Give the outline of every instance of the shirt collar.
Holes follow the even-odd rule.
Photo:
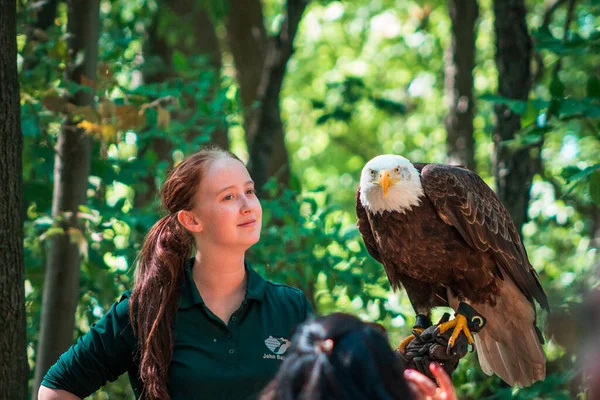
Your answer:
[[[245,267],[247,272],[248,280],[247,290],[245,298],[257,300],[262,302],[264,300],[265,294],[267,287],[267,281],[261,276],[245,261]]]
[[[192,258],[184,264],[184,278],[181,285],[180,300],[179,309],[184,309],[192,307],[198,304],[205,304],[194,282],[192,270],[195,258]],[[248,281],[247,289],[245,299],[251,299],[260,301],[264,300],[267,284],[266,280],[263,278],[245,261],[245,268],[247,273]]]

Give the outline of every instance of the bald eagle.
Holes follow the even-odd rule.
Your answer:
[[[380,155],[369,161],[363,168],[356,200],[357,224],[367,249],[373,258],[383,265],[392,288],[396,290],[404,287],[417,316],[418,327],[423,328],[423,318],[431,324],[429,317],[431,309],[438,306],[450,306],[457,312],[454,319],[439,328],[443,331],[454,328],[453,339],[462,331],[475,346],[481,368],[488,375],[495,373],[511,386],[529,386],[534,382],[545,378],[545,356],[542,348],[543,338],[537,326],[534,299],[545,309],[549,309],[548,301],[537,275],[529,261],[521,237],[508,212],[492,189],[476,173],[464,168],[438,164],[414,164],[405,158],[397,155]],[[460,303],[466,303],[486,319],[486,326],[472,337],[467,325],[467,319],[458,309]],[[409,342],[403,341],[401,348]]]

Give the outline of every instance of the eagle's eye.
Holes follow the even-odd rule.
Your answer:
[[[376,171],[371,169],[370,172],[370,176],[374,178],[376,175]]]
[[[392,171],[396,174],[400,174],[400,167],[397,167]]]

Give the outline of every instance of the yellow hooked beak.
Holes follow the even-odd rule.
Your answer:
[[[388,190],[392,183],[389,171],[388,171],[384,169],[380,171],[379,176],[379,183],[383,190],[384,198],[387,198]]]

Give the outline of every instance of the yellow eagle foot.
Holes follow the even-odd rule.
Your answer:
[[[416,338],[415,334],[411,334],[411,335],[402,340],[398,346],[396,350],[402,353],[405,353],[406,349],[407,346]],[[418,334],[421,334],[424,330],[424,328],[420,328],[416,327],[412,330]]]
[[[468,321],[466,317],[461,314],[457,314],[453,320],[440,324],[438,328],[440,334],[443,334],[450,329],[454,328],[453,332],[448,342],[448,349],[452,348],[457,338],[461,332],[464,333],[469,343],[471,346],[474,342],[472,335],[468,327]]]
[[[431,321],[428,315],[419,313],[416,316],[415,324],[412,331],[414,333],[401,341],[396,350],[404,354],[408,345],[419,335],[423,333],[423,331],[432,325]]]
[[[478,332],[486,325],[486,319],[468,304],[463,302],[460,302],[454,319],[450,321],[439,324],[438,329],[439,334],[443,334],[450,329],[454,329],[448,341],[448,346],[447,351],[449,354],[461,332],[465,335],[469,344],[474,345],[474,340],[471,332]]]

